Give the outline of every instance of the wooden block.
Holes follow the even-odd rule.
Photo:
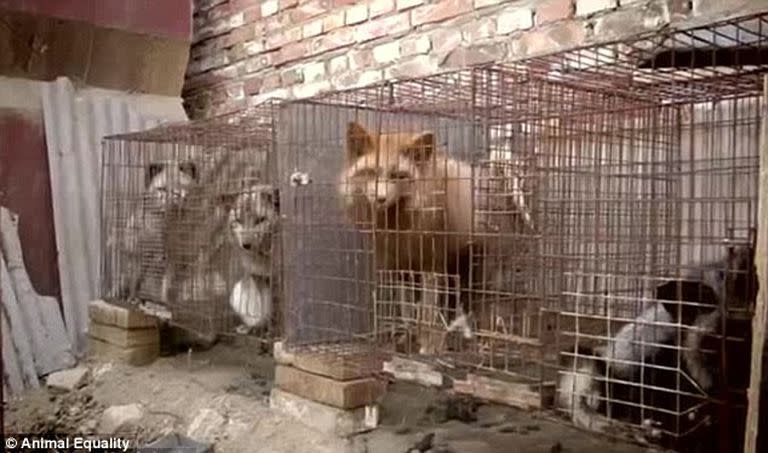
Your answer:
[[[275,385],[284,390],[316,402],[344,409],[352,409],[372,404],[382,396],[386,389],[385,383],[375,378],[371,377],[353,380],[340,381],[317,375],[289,366],[277,365],[275,372]]]
[[[454,381],[454,391],[474,396],[479,399],[529,410],[542,408],[542,400],[547,401],[551,399],[554,388],[554,383],[546,383],[540,386],[529,383],[507,381],[468,373],[466,380],[462,381],[458,380]]]
[[[126,329],[156,327],[158,323],[156,319],[135,308],[114,303],[109,303],[103,300],[94,300],[89,303],[89,317],[91,322],[120,327]]]
[[[142,346],[146,345],[159,344],[159,329],[156,327],[128,329],[99,323],[91,322],[89,328],[90,336],[94,338],[117,346],[126,347]]]
[[[293,365],[294,356],[291,352],[286,349],[285,343],[281,341],[277,341],[273,343],[273,356],[277,364],[290,366]]]
[[[306,347],[290,352],[291,362],[294,367],[319,375],[342,381],[358,379],[372,376],[374,372],[381,370],[383,360],[367,345],[323,345],[325,346]]]
[[[93,337],[89,337],[89,352],[91,356],[107,361],[114,361],[126,363],[135,366],[141,366],[146,365],[154,361],[159,355],[159,343],[148,345],[130,347],[126,348],[104,342]]]
[[[350,410],[342,409],[322,404],[274,387],[271,391],[270,398],[270,408],[293,418],[310,428],[321,433],[335,435],[341,437],[346,437],[372,430],[378,426],[379,416],[379,409],[378,405],[372,405]]]
[[[400,357],[394,357],[389,361],[384,363],[383,367],[383,371],[392,375],[396,380],[414,382],[426,386],[432,386],[439,387],[443,386],[444,381],[443,374],[435,370],[431,366],[417,361],[405,359]]]

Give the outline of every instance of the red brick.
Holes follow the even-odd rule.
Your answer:
[[[343,10],[332,13],[323,18],[323,27],[324,33],[344,26],[345,14]]]
[[[337,89],[345,89],[358,87],[369,86],[379,82],[384,78],[381,70],[374,70],[366,71],[352,70],[334,76],[331,81],[332,85]]]
[[[230,46],[236,43],[248,41],[254,39],[256,36],[256,28],[253,24],[249,24],[244,26],[236,28],[226,36],[226,42],[228,46]]]
[[[302,39],[302,26],[297,26],[280,32],[274,32],[267,35],[266,44],[266,49],[273,49],[278,48],[290,43],[298,41]]]
[[[262,78],[261,83],[261,88],[265,91],[271,91],[281,87],[281,78],[279,73],[275,73],[269,75]]]
[[[273,61],[273,65],[279,65],[288,62],[300,59],[306,56],[309,51],[307,41],[288,43],[287,45],[280,49]]]
[[[565,21],[542,28],[530,30],[514,41],[510,41],[510,57],[515,58],[543,54],[574,47],[583,44],[586,38],[585,28],[583,23],[576,21]]]
[[[247,74],[257,72],[266,68],[273,64],[279,55],[279,52],[272,52],[270,53],[265,53],[245,60],[244,65],[244,73]]]
[[[244,90],[246,95],[258,94],[261,89],[262,85],[263,78],[259,76],[260,77],[249,77],[244,80]]]
[[[245,98],[244,85],[244,81],[239,81],[234,83],[227,85],[226,90],[227,97],[231,100],[239,100]]]
[[[373,53],[371,49],[359,49],[361,50],[350,51],[348,55],[350,62],[350,69],[357,70],[369,68],[375,66],[374,62]]]
[[[385,36],[392,36],[406,31],[410,29],[409,14],[406,12],[392,16],[376,19],[365,23],[358,26],[355,35],[356,42],[365,42]]]
[[[238,12],[239,10],[232,8],[230,3],[222,3],[212,8],[206,12],[205,16],[207,22],[212,22],[229,16],[234,13]]]
[[[302,83],[304,82],[304,77],[301,68],[294,67],[294,68],[281,72],[281,85],[284,87]]]
[[[317,54],[348,46],[355,42],[355,32],[354,28],[344,27],[335,30],[331,32],[313,39],[309,48],[309,52],[312,54]]]
[[[299,5],[290,11],[291,18],[296,24],[324,13],[328,11],[327,1],[314,0]]]
[[[549,0],[536,7],[536,23],[541,24],[572,18],[575,11],[575,6],[572,0]]]
[[[265,31],[269,33],[278,32],[296,23],[292,19],[291,15],[287,12],[270,16],[266,18],[261,22],[263,22]]]
[[[614,8],[618,6],[618,0],[576,0],[576,9],[575,14],[578,16],[586,16]]]
[[[396,6],[397,10],[403,10],[411,8],[417,6],[424,4],[424,0],[396,0]]]
[[[462,28],[462,35],[464,40],[471,44],[489,38],[495,34],[495,22],[490,18],[486,18],[478,21],[473,21]]]
[[[261,1],[259,0],[229,0],[231,7],[232,11],[236,12],[239,11],[243,11],[247,9],[255,7],[260,9]]]
[[[253,7],[243,10],[244,16],[244,20],[246,24],[253,23],[262,19],[260,7]]]
[[[395,10],[395,0],[372,0],[369,5],[369,17],[373,18],[389,13]]]
[[[439,64],[436,58],[426,55],[420,55],[413,58],[401,62],[396,65],[390,67],[385,70],[385,77],[388,79],[408,78],[428,76],[436,73],[439,68]]]
[[[485,8],[485,7],[497,5],[503,2],[505,0],[474,0],[474,6],[476,9]]]
[[[205,73],[186,76],[183,89],[184,93],[192,92],[198,89],[217,84],[223,82],[225,79],[213,71]]]
[[[414,26],[430,23],[443,21],[471,11],[473,10],[473,0],[442,0],[437,3],[420,6],[411,11],[411,21]]]

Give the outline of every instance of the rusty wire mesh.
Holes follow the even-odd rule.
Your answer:
[[[273,104],[266,103],[241,112],[205,120],[163,125],[146,131],[107,137],[104,142],[102,193],[102,239],[105,243],[102,265],[102,293],[105,298],[147,302],[162,305],[170,312],[173,323],[204,336],[238,333],[259,333],[261,338],[270,338],[279,332],[279,311],[274,300],[279,299],[279,274],[272,271],[279,266],[279,249],[273,247],[273,236],[278,225],[278,201],[273,179],[275,163],[272,153],[274,141]]]
[[[286,201],[284,228],[287,342],[293,346],[354,343],[464,369],[493,371],[544,388],[556,384],[558,408],[579,426],[615,433],[614,426],[626,427],[636,438],[667,444],[737,450],[743,436],[754,277],[751,255],[757,222],[759,133],[763,104],[762,79],[768,67],[766,15],[752,15],[692,29],[669,29],[635,38],[525,60],[345,91],[282,105],[278,133],[280,187]],[[463,311],[469,313],[470,338],[448,332]]]

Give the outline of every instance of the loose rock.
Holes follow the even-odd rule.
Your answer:
[[[99,428],[100,432],[107,434],[113,434],[119,430],[133,425],[144,417],[144,412],[142,407],[138,404],[128,404],[130,405],[113,406],[106,409],[103,414]]]
[[[225,419],[221,414],[214,410],[210,409],[202,409],[190,424],[187,432],[187,436],[198,441],[205,442],[215,442],[217,434],[226,423]]]
[[[88,378],[90,373],[87,367],[78,367],[51,373],[48,377],[46,381],[47,386],[54,390],[65,391],[72,391],[77,389],[84,385]]]

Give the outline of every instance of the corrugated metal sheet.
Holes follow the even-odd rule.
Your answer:
[[[67,78],[61,78],[43,85],[42,98],[50,174],[62,300],[65,321],[75,354],[84,352],[88,324],[87,303],[98,296],[100,264],[100,224],[99,220],[100,202],[101,140],[107,135],[141,130],[152,127],[164,121],[182,121],[187,119],[180,98],[128,94],[100,89],[77,90]]]

